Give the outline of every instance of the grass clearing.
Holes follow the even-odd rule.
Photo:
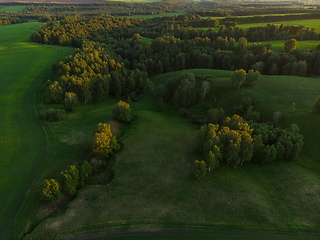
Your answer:
[[[320,20],[318,19],[309,19],[307,20],[300,20],[288,21],[274,22],[270,22],[270,24],[274,24],[279,25],[283,24],[286,25],[292,25],[297,26],[302,25],[306,27],[315,28],[317,32],[320,32]],[[251,27],[261,26],[265,26],[269,23],[251,23],[249,24],[239,24],[238,27],[240,28],[247,29]]]
[[[126,16],[122,16],[118,18],[141,18],[148,19],[160,17],[169,17],[177,15],[182,15],[187,13],[187,11],[180,11],[178,12],[166,13],[162,14],[146,15],[142,15]]]
[[[147,45],[151,45],[151,43],[153,39],[145,37],[141,37],[141,41],[145,44]]]
[[[45,155],[46,149],[45,137],[33,108],[33,101],[34,93],[38,88],[39,84],[48,78],[48,73],[55,62],[68,54],[72,54],[74,50],[70,48],[65,48],[54,46],[41,45],[30,42],[29,37],[34,30],[39,28],[44,25],[41,23],[33,22],[29,23],[9,25],[0,27],[0,105],[1,112],[0,119],[0,174],[1,178],[0,183],[0,239],[11,239],[15,215],[20,205],[28,191],[41,164]]]
[[[309,40],[307,41],[297,41],[297,45],[296,49],[302,51],[306,51],[310,50],[315,49],[316,46],[320,44],[320,40]],[[287,41],[283,40],[278,40],[274,41],[260,41],[262,45],[267,45],[265,44],[271,43],[272,45],[271,50],[275,52],[281,52],[283,51],[284,43]],[[249,41],[248,44],[250,44]],[[236,44],[235,46],[237,46]]]
[[[2,7],[0,8],[0,12],[15,12],[24,11],[26,10],[26,6],[24,5],[11,6],[3,5],[3,9]],[[1,2],[0,4],[1,5]]]
[[[250,163],[234,169],[223,165],[208,175],[204,181],[194,181],[191,168],[193,160],[203,158],[196,148],[198,125],[191,124],[189,120],[180,117],[172,105],[164,113],[157,110],[157,101],[151,97],[146,97],[132,105],[133,112],[137,117],[136,121],[130,125],[130,131],[120,137],[125,147],[117,156],[115,167],[116,175],[112,182],[108,184],[87,185],[66,208],[43,222],[29,235],[24,239],[45,239],[70,238],[80,235],[104,231],[175,230],[186,229],[272,231],[296,232],[303,231],[319,231],[320,181],[320,170],[318,158],[320,151],[318,147],[320,129],[316,127],[320,122],[320,115],[312,112],[313,101],[319,93],[320,85],[319,78],[309,78],[281,76],[262,76],[254,86],[237,91],[230,86],[231,71],[197,69],[189,71],[197,75],[211,75],[211,87],[210,96],[207,102],[218,108],[222,107],[230,117],[242,97],[252,97],[255,112],[259,111],[263,122],[271,120],[275,111],[282,111],[283,117],[279,123],[285,128],[296,122],[305,138],[305,144],[300,157],[293,161],[259,165]],[[107,103],[83,105],[76,111],[77,117],[68,119],[59,123],[49,125],[55,137],[48,163],[39,181],[49,177],[57,177],[60,171],[72,163],[90,159],[89,141],[98,122],[112,122],[111,106],[118,101],[111,99]],[[68,144],[59,140],[72,137],[72,131],[81,131],[85,139],[82,143]],[[178,75],[181,71],[151,77],[155,85],[166,82],[168,78]],[[206,111],[202,106],[190,107],[190,111],[205,115]],[[34,213],[47,211],[50,205],[42,205],[40,209],[33,209]],[[296,102],[296,111],[292,112],[290,106]]]

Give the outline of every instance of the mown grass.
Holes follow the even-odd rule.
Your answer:
[[[26,6],[21,5],[13,6],[8,6],[4,5],[3,7],[4,8],[0,7],[0,12],[13,12],[24,11],[26,10]],[[1,6],[1,2],[0,5]]]
[[[140,15],[126,16],[122,16],[118,18],[141,18],[148,19],[160,17],[168,17],[178,15],[182,15],[188,13],[185,11],[180,11],[178,12],[166,13],[162,14],[146,15]]]
[[[12,230],[14,222],[14,218],[22,201],[27,193],[42,162],[45,156],[46,148],[45,138],[43,132],[33,108],[34,104],[33,99],[34,93],[38,86],[49,77],[48,73],[55,62],[65,56],[74,52],[72,49],[53,46],[48,46],[31,43],[29,39],[30,34],[36,29],[40,28],[44,24],[34,22],[30,23],[3,26],[0,27],[0,127],[0,232],[0,239],[8,239],[12,237]]]
[[[319,78],[308,78],[281,76],[263,76],[254,86],[237,91],[230,86],[229,78],[233,72],[227,71],[198,69],[190,71],[197,75],[210,76],[211,85],[210,98],[206,101],[216,108],[223,108],[230,117],[242,97],[251,97],[254,104],[254,110],[261,112],[261,121],[271,121],[274,111],[282,111],[283,117],[280,123],[284,129],[292,123],[298,124],[305,139],[305,145],[300,157],[291,162],[264,164],[249,163],[235,169],[223,165],[212,172],[202,181],[196,181],[192,175],[192,161],[203,158],[197,147],[197,134],[200,126],[191,124],[189,120],[179,117],[175,107],[170,105],[164,113],[157,110],[157,101],[150,96],[132,104],[132,108],[137,118],[131,125],[130,131],[121,138],[125,148],[117,155],[115,168],[116,174],[112,182],[105,185],[86,186],[65,209],[42,223],[29,235],[25,239],[44,239],[69,238],[80,235],[104,231],[120,231],[178,229],[278,231],[292,232],[307,231],[319,231],[320,180],[319,175],[320,170],[318,158],[320,151],[318,147],[320,129],[316,127],[320,121],[320,115],[313,112],[313,101],[319,93],[320,83]],[[90,159],[90,143],[95,125],[99,122],[112,122],[111,106],[118,100],[110,100],[105,103],[82,106],[65,121],[49,125],[55,137],[48,163],[34,188],[39,187],[44,178],[55,177],[71,163]],[[168,78],[175,76],[182,72],[174,72],[152,77],[155,85],[166,82]],[[44,214],[49,211],[50,205],[45,205],[33,210],[34,215]],[[202,105],[190,107],[190,111],[205,115],[206,111]],[[70,136],[83,136],[74,138],[85,140],[68,143]],[[296,102],[296,110],[292,112],[290,106]]]

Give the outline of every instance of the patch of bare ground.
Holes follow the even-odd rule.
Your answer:
[[[113,135],[117,135],[118,131],[119,133],[119,128],[121,127],[121,123],[119,123],[119,122],[115,120],[111,120],[110,123],[110,125],[111,131]]]

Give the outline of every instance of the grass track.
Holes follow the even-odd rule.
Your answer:
[[[229,116],[233,114],[234,108],[242,97],[251,97],[254,103],[254,110],[261,112],[262,121],[272,120],[272,116],[275,111],[282,111],[283,117],[280,123],[285,128],[296,122],[305,138],[305,145],[300,157],[294,161],[259,165],[250,163],[235,169],[223,165],[207,176],[205,181],[195,181],[192,176],[191,166],[195,159],[202,159],[201,155],[196,149],[196,135],[200,127],[178,116],[175,109],[170,107],[162,114],[157,109],[155,99],[147,97],[133,104],[132,108],[138,117],[129,134],[121,139],[125,146],[122,152],[117,155],[116,175],[113,181],[107,185],[86,186],[68,206],[65,210],[41,223],[25,240],[41,238],[48,239],[67,238],[90,233],[105,231],[126,231],[180,229],[270,231],[298,232],[303,231],[319,231],[320,181],[320,168],[318,158],[320,151],[317,144],[320,140],[320,129],[316,127],[320,122],[319,114],[312,113],[313,101],[319,93],[320,85],[319,78],[308,78],[281,76],[263,76],[254,86],[237,91],[230,86],[229,78],[232,72],[228,71],[198,69],[190,71],[198,75],[212,75],[210,96],[208,100],[214,107],[223,107]],[[56,137],[56,156],[51,155],[52,169],[46,171],[55,177],[67,165],[77,160],[76,153],[86,159],[90,158],[89,150],[84,149],[92,136],[94,126],[102,120],[107,123],[112,120],[111,108],[115,100],[106,103],[81,107],[75,117],[63,122],[50,125]],[[156,85],[182,72],[174,72],[152,77]],[[203,107],[199,106],[189,110],[205,115]],[[291,112],[290,107],[294,101],[297,107],[296,112]],[[71,137],[84,140],[75,143]],[[46,207],[36,210],[45,211]]]
[[[40,28],[44,24],[35,22],[3,26],[0,27],[0,124],[0,216],[0,239],[8,239],[12,237],[12,231],[15,215],[21,203],[28,191],[40,165],[45,157],[46,148],[45,137],[33,108],[33,99],[34,93],[42,81],[46,79],[53,63],[64,56],[73,53],[73,49],[54,46],[48,46],[31,43],[29,39],[30,34],[36,29]]]

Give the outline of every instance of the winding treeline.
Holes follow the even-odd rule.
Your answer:
[[[58,66],[60,76],[58,81],[49,84],[49,91],[48,102],[61,102],[65,92],[75,92],[81,102],[100,101],[108,94],[117,96],[124,94],[138,100],[140,95],[146,92],[148,88],[152,89],[148,76],[179,70],[199,68],[233,70],[242,68],[247,71],[251,69],[258,71],[262,74],[276,75],[280,74],[285,75],[307,76],[320,75],[320,52],[313,50],[304,52],[298,51],[274,53],[270,44],[265,46],[260,43],[248,43],[246,37],[250,40],[278,39],[286,35],[295,35],[301,39],[315,39],[319,38],[315,30],[300,26],[272,25],[250,28],[246,31],[238,28],[234,22],[228,22],[217,31],[210,29],[206,32],[189,27],[182,26],[185,22],[185,18],[179,17],[171,19],[181,19],[175,22],[171,21],[164,21],[159,25],[159,19],[149,20],[135,18],[131,19],[107,17],[86,18],[79,20],[75,18],[68,18],[62,21],[60,25],[49,25],[32,34],[31,39],[39,43],[64,45],[79,48],[75,56],[70,57]],[[151,45],[144,44],[141,40],[141,36],[153,38]]]

